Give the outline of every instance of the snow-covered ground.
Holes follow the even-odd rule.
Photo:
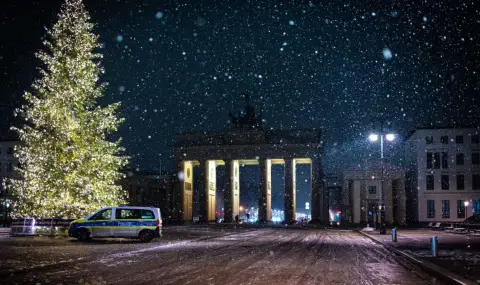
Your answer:
[[[429,261],[459,275],[475,281],[480,284],[480,237],[474,235],[468,234],[453,233],[444,231],[420,230],[400,230],[398,233],[398,242],[392,242],[390,234],[386,235],[379,235],[378,232],[368,233],[380,241],[412,255]],[[439,249],[437,257],[432,257],[430,249],[430,237],[437,236]]]
[[[56,245],[49,244],[28,250],[13,243],[5,245],[0,241],[0,258],[9,262],[14,251],[22,254],[25,261],[35,259],[38,263],[49,262],[50,266],[0,274],[0,279],[9,284],[28,282],[44,284],[48,283],[81,284],[320,284],[433,284],[434,280],[410,264],[393,256],[390,252],[357,233],[344,231],[269,229],[217,229],[197,228],[191,231],[183,227],[172,233],[163,240],[148,244],[132,242],[101,242],[85,244],[62,240]],[[10,269],[19,270],[23,265],[10,263]],[[65,260],[62,264],[51,265],[51,263]],[[13,258],[18,263],[21,259]]]

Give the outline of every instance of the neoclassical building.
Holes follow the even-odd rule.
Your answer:
[[[235,116],[230,113],[231,127],[221,132],[199,132],[181,133],[177,135],[176,139],[174,155],[179,174],[180,186],[172,200],[172,213],[177,220],[185,222],[193,219],[193,203],[195,199],[193,167],[200,166],[200,180],[199,191],[200,210],[199,219],[205,221],[216,221],[216,168],[221,165],[226,167],[227,178],[226,189],[224,195],[224,218],[226,222],[232,222],[239,213],[240,197],[240,165],[259,165],[259,187],[258,214],[260,222],[269,222],[272,218],[271,195],[272,191],[271,176],[271,166],[275,164],[283,164],[285,172],[284,206],[285,222],[294,222],[296,209],[296,165],[303,164],[309,164],[311,173],[311,206],[312,220],[318,222],[328,222],[328,195],[325,195],[322,179],[322,148],[320,130],[265,130],[262,125],[262,118],[256,114],[247,94],[244,114]]]
[[[380,207],[382,199],[382,193],[386,196],[384,197],[385,205],[385,219],[387,224],[402,225],[406,225],[406,195],[405,182],[406,170],[402,167],[390,164],[384,164],[383,171],[380,162],[376,161],[370,163],[366,163],[360,167],[348,169],[343,172],[342,203],[344,221],[348,223],[361,224],[368,224],[372,225],[381,222]],[[384,182],[384,188],[382,192],[382,179]]]

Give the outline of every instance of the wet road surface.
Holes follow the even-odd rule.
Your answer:
[[[355,232],[339,231],[272,229],[234,229],[225,230],[211,229],[188,229],[184,231],[166,233],[166,238],[147,244],[142,244],[135,241],[121,242],[95,242],[88,244],[80,244],[74,241],[64,240],[44,245],[40,249],[33,247],[28,251],[28,239],[19,247],[14,240],[9,242],[0,240],[0,256],[2,263],[22,253],[31,265],[19,267],[18,260],[0,272],[0,284],[216,284],[414,284],[442,284],[406,261],[394,255],[379,245]],[[32,262],[31,253],[35,255],[34,259],[40,264],[46,259],[50,261],[41,267]],[[50,255],[57,256],[55,260],[51,260]]]

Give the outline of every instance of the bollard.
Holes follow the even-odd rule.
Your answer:
[[[438,253],[438,237],[436,236],[432,236],[430,239],[430,243],[431,253],[432,257],[437,257]]]
[[[392,230],[392,242],[397,242],[397,230],[398,229],[394,228]]]

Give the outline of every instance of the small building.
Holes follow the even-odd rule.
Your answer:
[[[21,177],[16,168],[18,165],[18,159],[14,155],[15,147],[21,143],[16,136],[12,135],[6,136],[0,136],[0,224],[5,224],[7,220],[6,217],[8,217],[11,210],[12,200],[12,193],[8,191],[7,180],[10,179],[20,179]]]
[[[347,223],[360,224],[368,224],[372,225],[381,222],[380,213],[380,207],[382,204],[382,179],[384,182],[385,216],[386,224],[397,225],[406,225],[406,205],[405,178],[406,170],[402,167],[384,163],[383,168],[383,176],[381,162],[375,161],[356,168],[349,169],[343,172],[342,202],[344,211],[343,218]]]
[[[17,137],[13,136],[7,136],[1,137],[0,135],[0,179],[11,178],[20,178],[20,174],[15,170],[15,167],[18,166],[18,159],[14,155],[15,146],[21,144]]]
[[[405,142],[405,160],[408,171],[408,181],[407,188],[409,221],[422,223],[431,222],[457,222],[462,221],[473,214],[480,214],[480,130],[476,128],[422,128],[412,132]]]

